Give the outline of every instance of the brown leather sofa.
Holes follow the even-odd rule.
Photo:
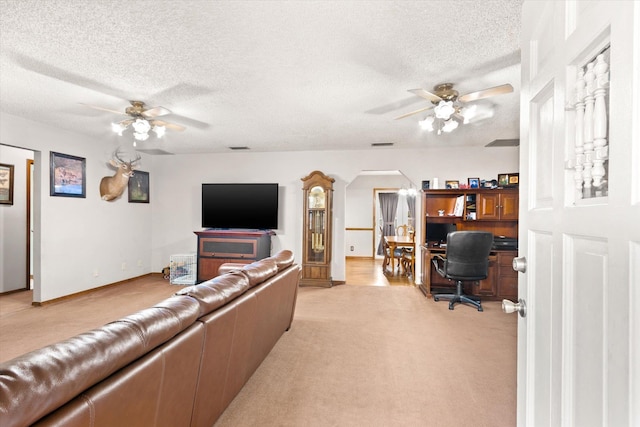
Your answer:
[[[151,307],[93,330],[18,357],[0,365],[0,427],[36,425],[41,426],[212,426],[267,355],[292,322],[301,270],[290,251],[284,250],[273,256],[242,267],[226,267],[226,273],[206,282],[181,289],[173,296]]]

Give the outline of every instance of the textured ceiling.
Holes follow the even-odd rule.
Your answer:
[[[131,134],[117,135],[110,131],[110,123],[124,117],[85,107],[82,103],[123,111],[129,100],[141,100],[151,106],[163,106],[173,112],[162,119],[188,127],[184,132],[169,131],[160,141],[154,135],[138,147],[175,153],[228,151],[231,146],[247,146],[253,151],[277,151],[367,149],[374,143],[392,143],[399,148],[463,145],[483,146],[497,139],[519,138],[520,40],[521,0],[473,1],[154,1],[0,0],[0,108],[3,112],[79,132],[99,141],[133,141]],[[424,115],[394,120],[400,114],[428,106],[430,102],[406,91],[421,87],[431,91],[436,83],[453,82],[460,95],[510,82],[516,91],[476,102],[491,110],[494,116],[439,136],[421,131],[417,123]]]

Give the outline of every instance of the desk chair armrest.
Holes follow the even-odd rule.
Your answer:
[[[444,270],[444,266],[446,262],[446,259],[440,255],[436,255],[432,258],[432,262],[437,272],[444,278],[446,274]]]

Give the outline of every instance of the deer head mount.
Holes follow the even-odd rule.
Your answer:
[[[120,156],[119,150],[115,150],[113,157],[109,162],[111,166],[117,169],[115,175],[103,177],[100,183],[100,193],[102,200],[111,201],[121,196],[128,184],[128,180],[135,173],[133,172],[141,158],[141,157],[138,153],[134,159],[127,161],[123,160]]]

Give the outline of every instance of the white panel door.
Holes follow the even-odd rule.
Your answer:
[[[526,272],[519,274],[519,297],[527,303],[526,316],[518,319],[518,425],[530,427],[553,426],[640,427],[640,1],[554,1],[526,0],[523,5],[522,62],[519,256],[526,259]]]

